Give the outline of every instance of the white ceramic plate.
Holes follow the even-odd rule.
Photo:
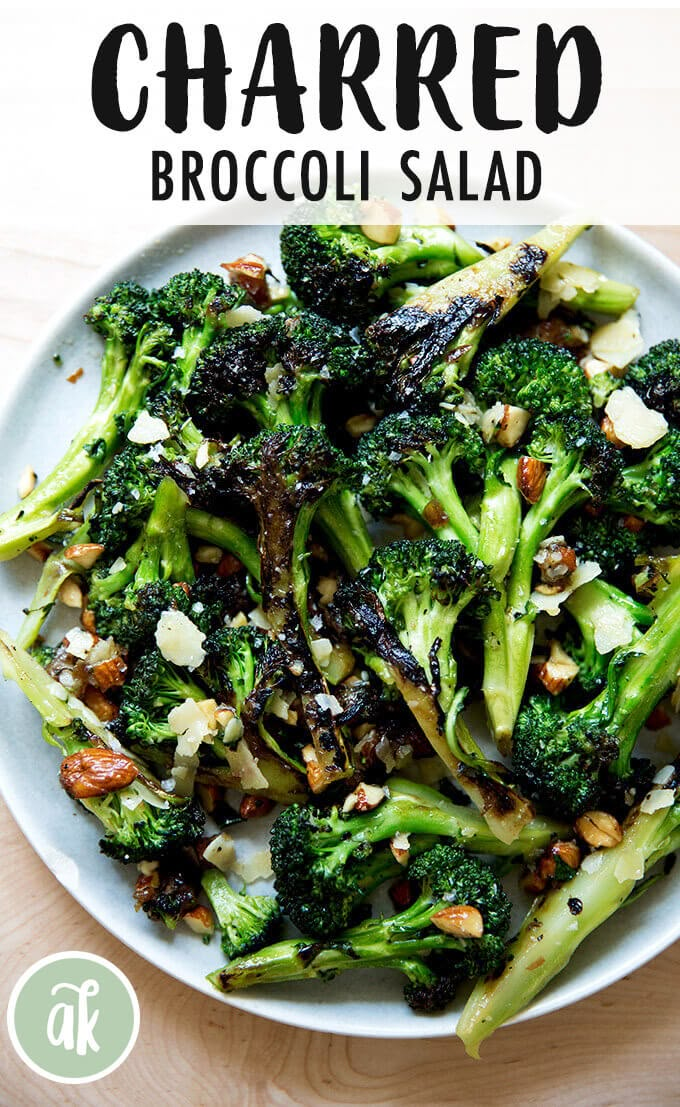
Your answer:
[[[95,919],[149,962],[197,990],[218,997],[204,976],[222,963],[218,939],[207,946],[181,927],[173,935],[131,907],[135,870],[112,863],[98,852],[98,823],[65,796],[57,780],[57,752],[42,742],[36,714],[13,685],[1,687],[0,761],[4,799],[23,832],[57,879]],[[100,341],[81,321],[93,298],[118,279],[134,278],[153,287],[175,272],[195,266],[209,269],[251,250],[270,258],[276,270],[277,232],[273,227],[188,227],[176,229],[130,256],[95,283],[44,336],[0,403],[0,509],[14,500],[18,474],[28,462],[44,475],[52,466],[90,408],[96,395]],[[329,984],[314,981],[222,997],[227,1003],[277,1021],[314,1030],[381,1038],[423,1038],[453,1034],[459,1011],[428,1017],[414,1015],[402,1001],[400,973],[348,973]],[[614,982],[663,950],[680,935],[680,872],[675,872],[624,912],[620,913],[583,945],[568,968],[520,1018],[535,1017],[558,1009]],[[646,344],[679,334],[680,271],[656,251],[625,230],[595,227],[579,240],[568,256],[642,288],[639,304]],[[0,625],[15,633],[37,577],[37,565],[24,557],[0,567]],[[246,853],[267,828],[248,824],[235,830]],[[76,387],[66,382],[66,374],[82,365],[87,371]],[[461,228],[470,239],[488,234],[489,228]],[[495,233],[518,237],[521,231],[516,228],[494,228]],[[51,356],[56,350],[63,356],[63,368],[56,368]]]

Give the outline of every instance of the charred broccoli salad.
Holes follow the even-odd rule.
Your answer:
[[[680,700],[680,340],[669,338],[644,352],[633,286],[563,258],[583,226],[548,226],[520,241],[476,245],[450,227],[290,226],[282,229],[280,277],[256,254],[171,276],[160,289],[121,282],[94,301],[84,320],[101,338],[101,387],[94,408],[51,473],[23,483],[21,500],[0,515],[0,560],[28,553],[40,566],[35,592],[14,635],[0,631],[0,665],[38,711],[45,740],[55,748],[60,786],[99,826],[101,852],[135,874],[133,905],[161,928],[188,927],[217,949],[211,981],[221,992],[374,968],[398,970],[411,1009],[433,1014],[456,1000],[463,1007],[457,1031],[469,1052],[540,993],[593,930],[668,870],[680,840],[680,766],[667,739],[655,763],[641,755],[641,731],[664,730]],[[270,848],[243,856],[243,822],[261,817],[270,828]],[[512,903],[523,903],[525,921],[511,934]],[[49,631],[58,612],[72,621],[65,633]]]

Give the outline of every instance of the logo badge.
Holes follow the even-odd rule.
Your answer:
[[[13,1046],[23,1062],[37,1074],[51,1081],[67,1084],[83,1084],[97,1080],[111,1073],[127,1058],[137,1040],[140,1018],[137,996],[127,977],[113,964],[104,958],[84,952],[70,951],[49,956],[35,963],[19,979],[11,994],[7,1015],[8,1032]]]

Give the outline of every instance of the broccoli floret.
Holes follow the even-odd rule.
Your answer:
[[[220,971],[210,974],[209,978],[218,989],[228,992],[260,983],[264,984],[316,977],[326,980],[350,968],[392,968],[404,973],[408,982],[407,1001],[420,1008],[433,1010],[438,1002],[449,1002],[453,993],[453,980],[462,981],[491,970],[501,963],[504,950],[504,938],[510,922],[510,902],[492,869],[483,862],[450,845],[438,845],[419,856],[409,867],[408,876],[420,890],[412,905],[395,916],[367,921],[334,937],[311,942],[299,939],[281,942],[250,956],[236,960]],[[468,906],[477,924],[477,937],[454,938],[436,925],[436,916],[453,904]],[[429,959],[436,950],[448,954],[444,962]],[[442,986],[442,974],[451,978],[451,986]]]
[[[147,453],[132,444],[127,444],[113,459],[107,469],[98,491],[98,505],[90,521],[90,533],[93,541],[103,543],[109,556],[124,546],[132,534],[141,528],[153,505],[161,475],[158,467]]]
[[[595,422],[575,415],[537,418],[527,452],[550,466],[539,500],[531,505],[522,522],[507,582],[502,591],[501,603],[508,615],[496,622],[494,647],[485,651],[485,686],[494,690],[493,700],[487,695],[486,705],[495,740],[503,752],[508,752],[514,725],[527,682],[533,646],[536,611],[531,598],[535,559],[541,542],[556,532],[565,513],[591,499],[601,502],[620,471],[621,463],[619,452],[607,440]]]
[[[668,339],[652,347],[626,374],[625,383],[635,390],[647,406],[664,414],[670,423],[676,428],[680,427],[680,341],[676,339]]]
[[[474,390],[477,400],[487,407],[499,402],[518,406],[541,415],[558,415],[571,412],[585,416],[591,415],[592,407],[587,380],[575,357],[564,348],[535,339],[512,339],[483,353],[476,364]]]
[[[203,833],[205,818],[204,812],[198,803],[189,799],[178,800],[174,798],[164,809],[157,805],[143,799],[137,806],[130,807],[123,805],[123,800],[136,801],[139,793],[133,784],[129,790],[111,793],[104,798],[80,801],[99,819],[105,829],[105,836],[100,842],[101,851],[116,860],[125,863],[156,859],[181,846],[190,845],[197,841]]]
[[[625,467],[612,487],[608,500],[610,507],[615,511],[632,514],[651,523],[677,531],[680,527],[680,430],[671,428],[663,438],[645,454],[642,460]]]
[[[199,702],[209,697],[207,691],[191,677],[183,674],[162,656],[159,650],[152,649],[143,654],[136,663],[132,675],[124,685],[121,701],[121,713],[127,738],[131,741],[147,744],[155,744],[165,741],[177,742],[177,734],[169,726],[168,715],[172,708],[189,699]]]
[[[367,374],[366,352],[345,327],[334,324],[311,311],[292,315],[270,316],[224,333],[203,353],[194,372],[189,397],[189,404],[200,424],[223,433],[235,408],[244,409],[262,428],[273,429],[280,425],[319,425],[322,420],[322,402],[327,389],[337,382],[348,388],[356,387]]]
[[[167,477],[161,481],[156,491],[151,512],[140,535],[125,553],[121,568],[109,565],[107,572],[97,567],[91,577],[89,589],[89,603],[95,613],[95,622],[105,628],[118,629],[117,641],[130,645],[138,640],[140,630],[149,624],[149,612],[155,611],[157,598],[174,594],[164,588],[158,589],[158,585],[181,583],[190,584],[194,579],[193,563],[186,533],[185,515],[188,501],[185,495],[171,479]],[[130,612],[131,626],[126,630],[126,612]],[[139,611],[142,616],[140,621],[136,616]]]
[[[223,954],[230,960],[260,949],[274,939],[280,926],[281,909],[275,897],[267,895],[251,895],[244,892],[236,893],[224,874],[216,869],[209,869],[203,874],[201,883],[216,916],[222,934],[221,943]]]
[[[210,687],[229,699],[240,715],[246,700],[251,694],[255,686],[258,663],[265,653],[267,642],[266,636],[253,625],[239,627],[221,627],[204,642],[206,657],[202,670]]]
[[[676,584],[668,586],[654,606],[656,618],[652,625],[630,645],[621,646],[610,658],[606,685],[597,697],[583,708],[567,713],[554,701],[544,697],[534,697],[519,714],[513,740],[513,768],[529,794],[560,814],[572,816],[596,805],[608,771],[625,780],[631,772],[631,758],[639,732],[652,711],[674,683],[680,662],[680,590]]]
[[[377,515],[389,514],[397,504],[403,504],[433,532],[441,538],[456,538],[474,552],[478,542],[478,531],[465,510],[457,484],[457,477],[470,480],[470,475],[479,476],[484,471],[486,451],[479,432],[451,415],[414,417],[406,413],[388,415],[369,433],[363,436],[358,450],[358,462],[361,475],[361,495],[370,510]]]
[[[102,363],[100,392],[93,412],[72,440],[66,452],[52,471],[16,506],[0,516],[0,559],[12,558],[39,539],[48,537],[61,530],[74,528],[66,507],[102,470],[129,424],[142,406],[146,392],[151,382],[165,375],[173,341],[171,330],[154,318],[155,306],[151,296],[137,286],[119,285],[108,296],[97,300],[89,316],[106,339]]]
[[[244,291],[236,286],[227,285],[221,275],[195,270],[174,275],[156,294],[159,313],[175,328],[178,339],[179,352],[173,359],[171,382],[184,393],[189,388],[197,359],[219,333],[230,325],[230,312],[239,306],[244,298]]]
[[[411,410],[431,406],[456,394],[469,369],[482,337],[488,326],[498,323],[518,302],[550,263],[558,258],[584,228],[583,227],[547,227],[530,238],[487,257],[477,264],[445,278],[411,299],[397,310],[380,318],[367,329],[367,338],[383,365],[389,380],[387,393],[391,406]]]
[[[583,511],[575,512],[564,519],[564,532],[567,543],[575,550],[579,561],[596,561],[601,567],[603,576],[612,583],[622,588],[629,587],[635,564],[636,558],[647,555],[655,545],[661,544],[659,533],[652,525],[629,520],[628,518],[605,509],[595,516]]]
[[[189,616],[191,603],[185,591],[179,586],[167,581],[145,585],[132,595],[124,591],[107,599],[101,598],[91,592],[89,602],[94,614],[98,634],[102,637],[112,637],[118,644],[136,652],[152,642],[159,618],[164,611],[176,608]]]
[[[482,253],[448,227],[402,227],[397,241],[391,245],[380,245],[363,233],[359,227],[344,225],[290,225],[283,227],[280,239],[282,261],[291,287],[304,303],[331,318],[357,323],[376,311],[381,300],[394,285],[410,281],[428,282],[439,279],[481,259]]]
[[[308,806],[291,805],[277,817],[271,831],[271,850],[276,890],[284,911],[304,933],[319,936],[337,932],[348,925],[365,898],[384,877],[385,860],[375,846],[387,841],[399,832],[420,836],[440,835],[476,851],[501,856],[529,855],[546,847],[552,835],[562,832],[559,825],[538,817],[522,829],[518,838],[511,843],[503,842],[492,833],[481,815],[473,808],[456,805],[433,789],[392,776],[388,797],[372,812],[343,814],[338,808],[320,811]]]

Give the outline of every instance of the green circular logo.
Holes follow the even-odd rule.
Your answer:
[[[88,1083],[108,1075],[124,1061],[134,1047],[139,1029],[139,1005],[134,989],[125,975],[108,960],[86,952],[69,951],[44,958],[30,967],[15,985],[9,1002],[7,1020],[10,1039],[20,1058],[37,1074],[55,1082],[70,1084]]]

